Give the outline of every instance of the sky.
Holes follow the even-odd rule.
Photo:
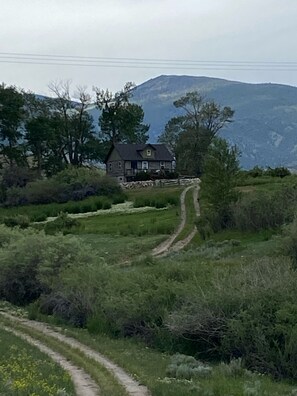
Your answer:
[[[48,85],[51,81],[71,80],[73,86],[86,86],[90,90],[94,86],[104,89],[108,88],[113,91],[120,90],[127,81],[132,81],[138,84],[162,74],[173,74],[217,77],[248,82],[273,82],[297,86],[297,0],[123,0],[0,0],[0,81],[42,94],[49,94]],[[52,55],[63,57],[79,57],[69,65],[69,58],[53,58]],[[24,54],[42,55],[45,60],[29,55]],[[59,65],[53,64],[32,64],[35,63],[64,63]],[[212,62],[208,63],[191,63],[187,61]],[[92,62],[81,57],[93,57]],[[233,62],[242,62],[239,66]],[[139,59],[147,59],[140,63]],[[260,66],[258,62],[266,62]],[[117,58],[112,60],[102,58]],[[166,63],[159,61],[166,59]]]

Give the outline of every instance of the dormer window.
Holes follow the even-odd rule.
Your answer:
[[[147,157],[150,157],[152,153],[151,150],[152,149],[147,149],[146,151]]]

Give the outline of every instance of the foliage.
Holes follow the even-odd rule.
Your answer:
[[[190,380],[193,378],[198,378],[209,377],[212,373],[212,368],[209,366],[195,359],[194,357],[180,354],[175,354],[177,355],[172,356],[171,361],[169,365],[166,370],[166,376],[181,379]]]
[[[0,84],[0,153],[5,162],[11,167],[15,165],[20,165],[26,163],[23,145],[19,144],[19,140],[22,136],[22,125],[25,115],[23,94],[15,86],[5,86],[4,84]]]
[[[295,217],[292,223],[291,223],[283,228],[283,231],[281,241],[281,253],[285,255],[290,257],[292,260],[295,268],[297,268],[297,218]]]
[[[54,234],[58,232],[69,233],[73,228],[78,227],[82,224],[76,219],[72,218],[67,215],[68,214],[63,212],[58,215],[58,217],[53,221],[49,222],[45,224],[44,230],[46,234]]]
[[[97,158],[93,147],[96,147],[98,140],[95,135],[93,125],[93,120],[87,111],[87,108],[91,102],[91,98],[85,89],[79,88],[77,93],[75,102],[71,99],[70,86],[69,82],[61,82],[59,83],[51,83],[50,88],[55,97],[51,99],[39,98],[32,94],[25,94],[26,103],[29,113],[25,125],[25,137],[28,148],[32,154],[39,173],[44,169],[48,175],[54,174],[68,164],[79,166],[83,165],[87,161]]]
[[[239,170],[238,151],[236,147],[229,147],[227,142],[225,140],[216,138],[211,145],[205,161],[204,170],[204,174],[202,179],[203,193],[211,211],[215,213],[218,224],[216,228],[224,228],[230,224],[231,217],[230,212],[230,206],[239,199],[238,191],[235,190]]]
[[[247,171],[243,172],[245,177],[251,177],[255,178],[265,176],[278,177],[282,178],[291,175],[291,173],[288,168],[283,167],[279,167],[273,168],[269,167],[266,169],[264,169],[258,166],[255,166],[255,167]]]
[[[121,189],[116,181],[106,176],[102,176],[100,172],[94,169],[70,167],[65,169],[49,179],[39,180],[28,184],[23,188],[12,188],[7,190],[6,206],[12,206],[28,204],[43,204],[53,202],[66,202],[70,200],[78,201],[90,196],[97,195],[110,196],[121,193]]]
[[[173,103],[175,107],[184,111],[184,115],[172,118],[166,125],[165,130],[160,136],[159,141],[168,145],[174,151],[177,161],[177,169],[182,173],[193,175],[200,176],[203,170],[203,162],[206,154],[211,143],[220,130],[228,123],[231,122],[234,113],[229,106],[222,108],[213,101],[206,101],[197,91],[188,93]]]
[[[24,305],[36,300],[42,293],[50,291],[54,281],[58,281],[59,273],[62,268],[75,266],[78,262],[81,265],[92,262],[94,258],[89,249],[81,244],[77,240],[60,236],[47,236],[42,233],[38,233],[31,230],[24,232],[12,232],[4,227],[0,230],[8,234],[7,243],[0,253],[0,263],[1,267],[0,280],[0,296],[4,299],[18,305]]]
[[[144,197],[146,196],[140,196],[136,197],[133,204],[135,208],[139,207],[148,206],[159,208],[162,208],[167,206],[168,205],[177,206],[179,202],[178,197],[173,196],[170,194],[160,194],[159,196],[149,197],[151,196]]]
[[[103,210],[110,209],[112,204],[121,203],[126,197],[124,194],[120,193],[109,198],[104,196],[92,196],[79,201],[69,201],[65,203],[35,204],[37,205],[27,205],[12,207],[0,208],[0,222],[4,223],[5,217],[14,218],[20,216],[27,216],[31,222],[42,222],[46,221],[48,217],[55,217],[62,213],[75,214],[89,212],[94,212],[103,209]]]
[[[291,175],[291,173],[288,169],[284,167],[281,167],[271,168],[269,166],[265,173],[269,176],[275,177],[279,177],[282,178]]]
[[[29,227],[30,223],[29,217],[25,215],[18,215],[14,217],[5,217],[3,221],[4,224],[8,227],[14,227],[18,226],[23,229]]]
[[[8,167],[4,168],[2,172],[1,185],[5,189],[13,187],[25,187],[28,183],[33,181],[37,179],[37,175],[35,171],[26,166],[11,166],[13,167]]]
[[[295,325],[297,318],[295,303],[296,295],[296,274],[287,259],[263,259],[242,267],[233,272],[227,273],[222,271],[213,279],[212,287],[202,290],[202,292],[187,298],[182,307],[172,314],[168,324],[169,329],[177,336],[181,336],[191,339],[197,343],[197,347],[214,353],[225,358],[242,357],[246,367],[261,372],[269,373],[279,378],[284,377],[296,378],[296,353],[295,349],[296,337]]]
[[[122,90],[114,94],[107,90],[105,91],[95,87],[96,99],[96,103],[99,110],[101,110],[101,114],[99,118],[99,123],[101,134],[101,140],[110,142],[108,144],[121,142],[124,143],[145,143],[148,138],[149,125],[143,124],[144,114],[142,107],[136,104],[129,103],[130,98],[132,97],[135,86],[133,83],[127,83]]]
[[[256,192],[253,194],[249,194],[243,195],[241,199],[232,207],[232,212],[233,224],[235,228],[244,231],[248,230],[257,231],[263,229],[273,229],[293,220],[294,214],[296,207],[297,189],[295,184],[294,186],[286,187],[273,193],[263,192]]]

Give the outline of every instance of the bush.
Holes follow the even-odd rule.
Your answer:
[[[16,187],[7,190],[5,202],[6,206],[12,206],[28,204],[44,204],[53,202],[64,203],[71,200],[76,201],[82,200],[87,197],[97,195],[110,197],[121,194],[121,188],[115,180],[106,176],[102,176],[100,172],[86,168],[79,168],[71,167],[66,169],[49,179],[35,181],[26,185],[24,188]]]
[[[268,167],[268,168],[265,172],[265,173],[267,176],[278,177],[283,178],[283,177],[291,175],[291,173],[288,169],[284,167],[280,167],[272,168]]]
[[[38,176],[37,172],[33,170],[26,166],[14,166],[12,167],[7,167],[3,169],[2,174],[2,179],[1,184],[5,189],[13,187],[25,187],[28,183],[33,181],[37,179],[39,177]]]
[[[116,195],[112,197],[112,203],[116,205],[117,204],[123,203],[125,202],[127,198],[126,194],[122,193],[120,194],[116,194]]]
[[[295,185],[294,187],[287,188],[275,193],[271,193],[257,192],[252,195],[248,194],[242,197],[242,199],[232,206],[232,219],[234,227],[242,231],[255,231],[265,229],[273,229],[279,227],[285,223],[292,221],[296,207],[297,190]]]
[[[281,253],[285,255],[285,256],[289,256],[292,260],[295,268],[297,268],[297,218],[295,217],[294,221],[290,224],[284,227],[283,230],[283,234],[281,240]]]
[[[263,176],[265,172],[264,169],[258,166],[255,166],[255,167],[245,172],[245,175],[248,176],[252,177],[254,178]]]
[[[134,200],[133,206],[136,208],[139,207],[144,207],[146,206],[159,208],[163,208],[169,205],[176,206],[178,205],[179,201],[178,197],[168,194],[162,194],[156,195],[158,194],[154,195],[151,195],[153,196],[147,195],[137,196]]]
[[[214,279],[212,286],[191,297],[189,296],[180,309],[176,310],[170,317],[168,324],[170,331],[176,336],[181,336],[193,340],[193,347],[200,352],[212,350],[215,356],[226,359],[241,358],[244,363],[245,367],[264,373],[268,373],[278,378],[287,377],[297,379],[297,334],[296,330],[297,312],[295,301],[297,297],[297,277],[289,261],[282,258],[272,259],[266,258],[244,266],[231,273],[220,271]]]
[[[17,226],[23,229],[28,228],[30,224],[30,221],[28,216],[24,215],[15,215],[17,216],[6,217],[3,219],[3,223],[8,227],[17,227]]]
[[[30,217],[32,221],[37,222],[42,222],[46,221],[47,217],[48,216],[44,213],[36,213],[35,215],[31,215],[31,217]]]
[[[134,181],[144,181],[151,180],[151,176],[149,172],[148,172],[140,171],[142,172],[137,172],[137,173],[134,178]]]
[[[59,285],[59,277],[62,270],[67,268],[71,271],[78,266],[84,266],[89,264],[95,262],[95,257],[88,247],[84,245],[81,241],[73,237],[53,236],[46,236],[45,234],[30,230],[22,231],[11,231],[4,226],[0,228],[0,234],[6,232],[6,242],[0,252],[1,271],[0,272],[0,297],[14,304],[23,305],[33,302],[43,293],[49,293],[52,289],[54,283]]]
[[[81,225],[79,221],[76,219],[72,218],[67,215],[67,213],[61,212],[56,219],[45,224],[44,230],[46,234],[54,234],[58,232],[61,232],[66,233],[71,231],[72,229]]]
[[[166,370],[166,376],[179,379],[190,380],[194,378],[202,378],[209,377],[212,373],[212,368],[197,360],[194,357],[181,354],[177,354],[171,357],[171,361],[169,365]]]

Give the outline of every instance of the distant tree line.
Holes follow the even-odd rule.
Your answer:
[[[87,161],[103,161],[111,143],[121,142],[130,143],[143,143],[147,141],[149,126],[143,123],[144,113],[141,106],[130,103],[134,87],[133,83],[127,83],[122,91],[114,93],[94,87],[95,96],[94,100],[85,88],[80,87],[71,95],[70,83],[66,82],[51,83],[49,87],[54,97],[49,98],[37,96],[32,93],[21,90],[13,86],[0,85],[0,147],[1,163],[11,167],[28,165],[28,158],[32,158],[32,165],[37,169],[39,173],[44,172],[48,175],[55,174],[68,165],[80,166]],[[100,112],[99,123],[99,133],[95,132],[93,119],[87,109],[94,102]]]
[[[30,92],[26,92],[13,86],[0,85],[0,146],[1,164],[6,163],[10,168],[27,165],[30,157],[30,167],[36,169],[41,174],[54,175],[68,165],[80,166],[88,161],[103,161],[112,143],[147,143],[149,126],[144,123],[144,112],[141,106],[130,102],[135,88],[134,83],[127,83],[122,90],[115,93],[95,87],[93,88],[94,98],[85,88],[79,87],[73,94],[69,82],[62,82],[49,84],[52,97],[40,97]],[[189,92],[173,103],[176,108],[180,110],[180,115],[169,120],[159,139],[159,143],[165,143],[175,155],[177,164],[177,170],[183,174],[200,176],[203,172],[209,150],[216,140],[221,129],[231,122],[234,112],[230,107],[223,107],[212,101],[207,101],[197,92]],[[97,107],[100,111],[99,119],[94,121],[89,111],[91,105]],[[99,132],[95,131],[94,125],[98,122]]]

